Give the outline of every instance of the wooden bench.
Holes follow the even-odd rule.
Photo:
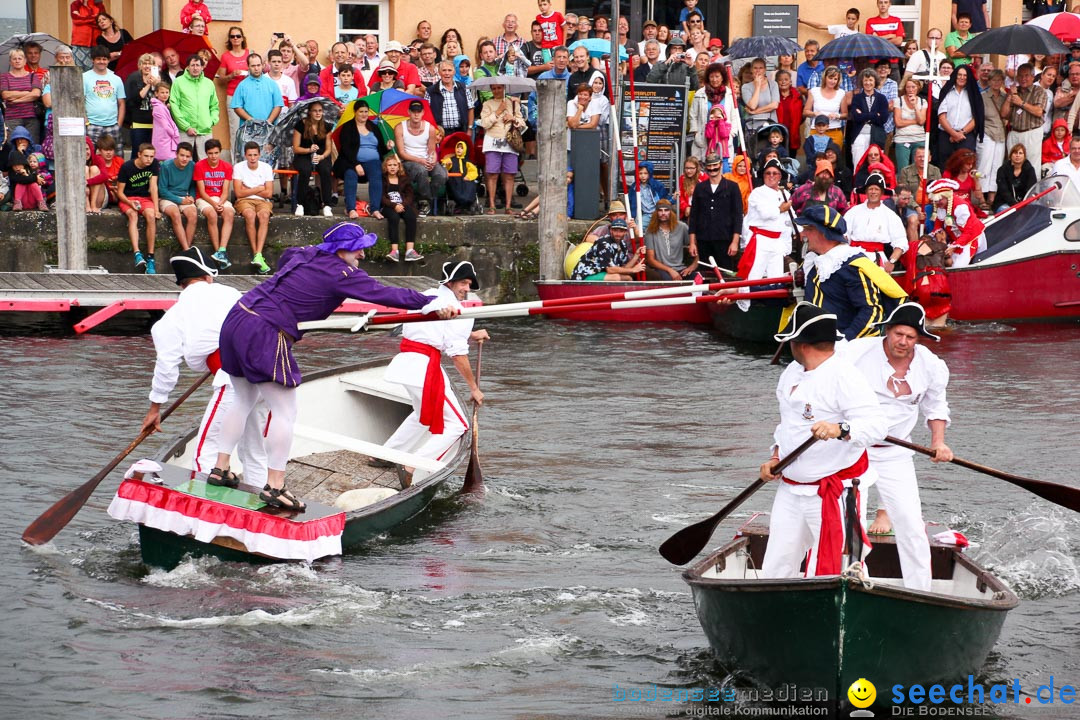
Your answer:
[[[411,453],[391,449],[381,445],[361,440],[337,433],[305,425],[297,424],[294,428],[294,434],[298,437],[318,442],[333,447],[345,449],[361,454],[377,458],[419,470],[423,470],[433,474],[443,469],[446,464]]]

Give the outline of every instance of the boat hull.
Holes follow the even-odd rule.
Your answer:
[[[710,322],[707,304],[700,304],[630,309],[613,309],[578,312],[562,312],[548,313],[547,317],[586,322],[627,323],[686,323],[707,326]],[[539,298],[544,301],[556,299],[575,298],[591,295],[618,293],[667,287],[675,288],[687,286],[691,283],[663,282],[614,282],[592,281],[539,281],[535,283]]]
[[[931,547],[935,580],[962,576],[972,589],[967,595],[906,590],[899,581],[900,567],[894,544],[878,541],[866,562],[873,577],[868,581],[842,576],[783,579],[757,579],[755,571],[724,573],[725,564],[749,555],[753,567],[759,567],[768,535],[759,534],[738,538],[682,575],[691,588],[698,619],[719,662],[729,671],[745,674],[772,689],[794,683],[800,691],[814,690],[814,697],[828,697],[835,710],[852,710],[846,698],[849,687],[862,677],[877,685],[878,707],[891,707],[891,686],[948,684],[977,676],[999,635],[1008,611],[1020,603],[1014,594],[998,580],[951,547]]]
[[[717,332],[731,339],[755,343],[776,345],[775,336],[779,331],[779,324],[783,309],[782,304],[768,304],[752,301],[748,311],[743,312],[734,304],[707,303],[712,325]]]
[[[1062,252],[987,265],[977,264],[947,271],[952,297],[952,306],[949,318],[962,321],[1031,321],[1080,320],[1080,251],[1074,252]]]
[[[443,469],[416,481],[409,487],[389,497],[357,510],[346,512],[341,538],[341,551],[354,551],[424,512],[446,482],[452,477],[470,450],[467,433],[446,458]],[[146,564],[170,569],[177,566],[185,556],[212,556],[225,561],[243,561],[256,563],[281,562],[281,559],[251,552],[241,543],[231,538],[219,536],[208,542],[197,540],[193,535],[184,535],[155,528],[139,523],[141,557]],[[379,415],[379,422],[386,426],[378,432],[384,437],[411,411],[411,405],[384,397],[365,397],[367,403],[372,403],[370,412]],[[311,387],[321,381],[333,382],[339,377],[358,370],[369,370],[385,365],[385,361],[380,360],[346,367],[307,374],[300,388]],[[176,470],[175,465],[186,452],[195,435],[193,430],[162,449],[154,458],[169,470]],[[301,400],[300,420],[313,421],[313,415],[328,412],[326,407],[305,409]],[[317,506],[309,502],[309,513],[297,516],[301,521]],[[320,508],[320,511],[333,511],[333,508]]]

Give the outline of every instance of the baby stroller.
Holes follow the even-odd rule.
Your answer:
[[[474,149],[467,132],[455,132],[443,138],[439,148],[439,160],[447,170],[448,174],[446,193],[447,200],[453,204],[452,208],[448,208],[452,214],[479,214],[481,210],[478,198],[479,174],[478,167],[469,159],[473,157]]]

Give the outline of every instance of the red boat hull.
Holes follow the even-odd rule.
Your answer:
[[[1054,253],[997,264],[977,265],[947,271],[952,297],[952,305],[949,318],[962,321],[1024,321],[1080,319],[1080,251]]]
[[[685,323],[707,325],[711,323],[709,311],[706,304],[697,304],[633,309],[612,309],[591,311],[550,313],[547,317],[589,322],[650,323]],[[680,287],[679,283],[651,282],[541,281],[535,284],[540,299],[546,301],[555,299],[574,298],[593,295],[651,289],[661,287]]]

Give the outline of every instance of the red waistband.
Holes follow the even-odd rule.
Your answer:
[[[443,405],[445,401],[445,383],[440,363],[441,353],[438,349],[430,345],[411,340],[403,337],[400,344],[400,352],[411,352],[425,355],[428,359],[421,402],[420,421],[422,425],[428,426],[431,433],[436,435],[444,433]]]
[[[816,575],[829,575],[838,574],[842,568],[843,536],[843,526],[839,506],[839,500],[844,491],[843,481],[859,477],[866,472],[869,466],[867,452],[863,451],[858,460],[852,465],[812,483],[798,483],[785,477],[782,479],[788,484],[818,486],[817,494],[822,500]]]
[[[872,252],[883,252],[885,247],[884,243],[852,240],[849,244]]]
[[[217,349],[206,358],[206,363],[209,370],[215,373],[221,369],[220,350]]]
[[[778,231],[773,231],[768,229],[755,226],[751,226],[750,229],[755,234],[759,234],[765,237],[776,239],[781,237],[782,233]]]

